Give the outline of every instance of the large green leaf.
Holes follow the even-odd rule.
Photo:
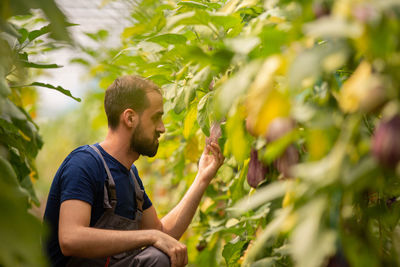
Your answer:
[[[55,86],[50,84],[38,82],[34,82],[26,86],[36,86],[43,87],[56,90],[67,96],[68,96],[79,102],[81,101],[81,99],[77,97],[72,96],[71,92],[69,90],[62,88],[64,87],[58,86],[57,87]]]
[[[4,266],[44,266],[45,262],[40,241],[40,237],[42,230],[41,222],[27,211],[26,195],[14,182],[10,183],[10,181],[15,181],[16,178],[11,166],[5,159],[0,156],[0,164],[2,167],[0,174],[0,186],[4,191],[0,196],[0,206],[4,219],[0,220],[0,234],[2,237],[2,242],[0,242],[0,264]]]

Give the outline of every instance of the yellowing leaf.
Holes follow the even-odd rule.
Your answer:
[[[269,94],[265,100],[264,104],[259,112],[254,125],[254,132],[258,135],[263,135],[267,133],[269,125],[275,118],[281,117],[285,117],[289,116],[290,112],[290,106],[291,108],[290,101],[288,96],[276,90],[272,90]]]
[[[244,161],[248,156],[250,148],[250,145],[245,135],[244,123],[244,118],[245,114],[243,108],[239,107],[233,116],[228,119],[226,124],[227,134],[228,138],[225,147],[228,153],[232,153],[236,160],[240,163],[244,162]]]
[[[135,35],[144,33],[146,30],[146,25],[144,24],[140,24],[132,27],[125,28],[122,34],[121,35],[122,38],[125,39],[131,37]]]
[[[192,135],[192,137],[186,142],[186,146],[184,152],[185,159],[189,160],[191,162],[197,162],[202,152],[201,151],[199,148],[199,143],[197,138],[196,135]]]
[[[171,157],[174,152],[179,149],[180,144],[181,145],[179,141],[175,139],[176,140],[161,141],[160,144],[157,154],[157,157],[160,158],[167,158]]]
[[[328,153],[330,148],[330,143],[329,138],[323,130],[319,129],[314,129],[309,132],[308,137],[308,149],[311,161],[312,160],[318,160],[320,159]]]
[[[285,73],[286,69],[286,65],[282,57],[276,56],[272,56],[265,60],[255,79],[250,88],[246,101],[246,106],[248,114],[247,120],[250,127],[253,133],[257,135],[261,135],[265,134],[266,129],[266,125],[259,118],[262,112],[265,118],[266,107],[267,109],[266,104],[269,105],[272,103],[269,103],[271,97],[275,98],[275,93],[271,95],[271,92],[274,92],[273,86],[275,81],[276,75]],[[279,114],[283,113],[285,117],[289,112],[278,112]],[[281,108],[287,109],[286,104]],[[277,111],[280,111],[280,108],[278,107]],[[269,124],[270,121],[266,122]]]
[[[90,74],[91,76],[95,76],[99,73],[101,73],[105,71],[105,68],[103,64],[100,64],[90,69]]]
[[[351,113],[356,111],[360,108],[360,104],[363,99],[367,97],[368,89],[372,71],[371,66],[367,61],[363,61],[357,68],[353,74],[343,85],[340,92],[338,99],[340,107],[344,112]]]
[[[197,116],[197,109],[196,105],[192,105],[185,118],[184,122],[183,135],[185,139],[188,139],[193,132],[193,128],[196,122]]]
[[[296,196],[294,191],[289,189],[285,194],[285,195],[282,202],[282,207],[284,208],[292,204],[294,201],[295,196]]]
[[[274,23],[279,24],[285,22],[285,19],[281,17],[275,16],[271,16],[267,19],[272,23]]]

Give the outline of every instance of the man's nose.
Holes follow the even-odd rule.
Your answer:
[[[158,127],[157,130],[158,132],[163,133],[165,132],[165,127],[163,122],[161,122]]]

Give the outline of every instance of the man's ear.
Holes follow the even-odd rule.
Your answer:
[[[121,122],[129,128],[136,128],[139,122],[139,114],[135,111],[132,109],[125,109],[121,115]]]

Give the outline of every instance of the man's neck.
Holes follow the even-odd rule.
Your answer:
[[[130,140],[128,136],[121,136],[115,132],[109,130],[107,135],[104,141],[99,144],[106,152],[112,156],[122,164],[128,169],[130,169],[133,163],[138,159],[140,155],[136,152],[131,152],[129,141],[128,142],[125,140]]]

